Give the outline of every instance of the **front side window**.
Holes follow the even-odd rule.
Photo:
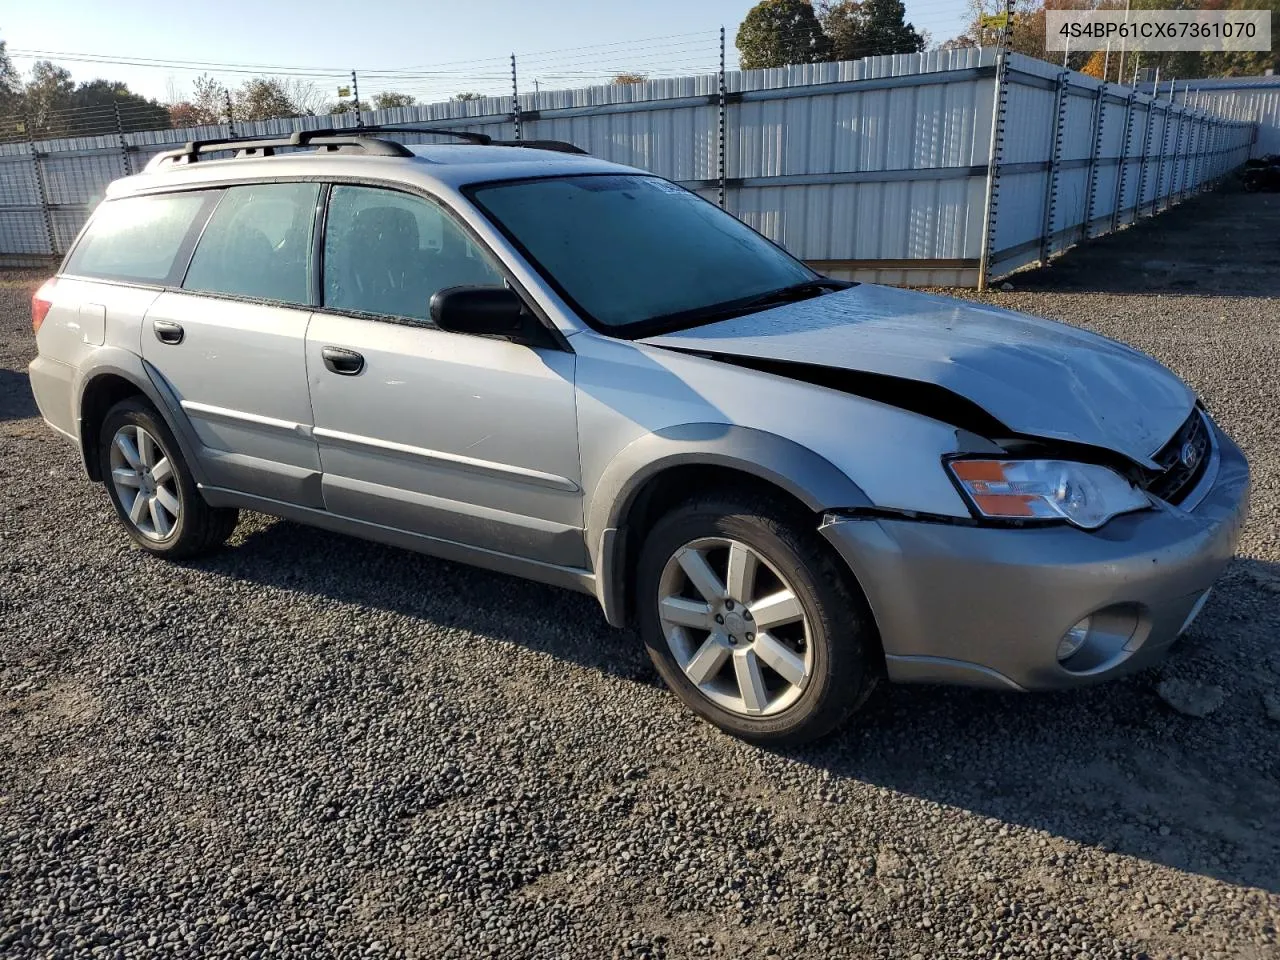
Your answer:
[[[183,283],[183,289],[300,304],[309,304],[313,226],[320,185],[316,183],[274,183],[228,188],[202,233]]]
[[[201,193],[183,193],[132,197],[105,201],[97,209],[85,233],[68,259],[65,272],[71,275],[147,283],[163,283],[170,275],[183,242],[209,195]]]
[[[695,323],[731,305],[817,280],[812,271],[732,216],[682,188],[655,177],[639,175],[582,175],[481,185],[469,191],[474,201],[533,261],[540,271],[574,303],[588,321],[612,333],[632,333]]]
[[[432,294],[452,286],[502,286],[504,278],[491,259],[439,205],[405,193],[369,187],[334,185],[327,214],[324,253],[324,305],[332,309],[427,321]]]

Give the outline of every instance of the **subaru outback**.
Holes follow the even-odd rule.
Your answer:
[[[1156,361],[1120,343],[1058,323],[959,300],[822,276],[712,203],[664,179],[553,143],[493,143],[480,134],[445,134],[466,142],[405,146],[387,129],[317,131],[274,140],[194,142],[154,158],[144,173],[114,182],[57,271],[32,300],[38,348],[29,376],[43,419],[79,447],[88,478],[103,483],[125,532],[146,552],[176,560],[218,547],[244,508],[592,594],[613,626],[634,625],[665,682],[695,712],[733,734],[762,743],[794,743],[831,731],[859,706],[879,680],[961,684],[1020,691],[1079,686],[1154,663],[1194,619],[1237,544],[1250,482],[1245,458],[1187,386]]]

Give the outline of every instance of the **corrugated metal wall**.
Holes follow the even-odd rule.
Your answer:
[[[1226,113],[1218,115],[1201,106],[1176,103],[1016,54],[1010,58],[1005,128],[998,144],[994,188],[998,199],[989,264],[990,276],[1000,276],[1031,263],[1042,261],[1079,241],[1117,230],[1141,217],[1154,215],[1240,166],[1248,158],[1257,125]]]
[[[1180,103],[1185,101],[1211,109],[1216,113],[1238,119],[1255,121],[1258,125],[1258,135],[1252,152],[1255,157],[1280,153],[1280,76],[1245,78],[1227,78],[1208,80],[1193,80],[1187,83],[1177,83],[1175,99]]]
[[[1007,61],[1003,121],[997,124],[996,164],[990,164],[997,70],[995,50],[965,49],[726,74],[724,170],[720,162],[718,77],[710,75],[521,95],[519,124],[522,137],[570,140],[598,157],[651,170],[716,200],[723,186],[726,209],[831,275],[893,283],[974,285],[985,262],[991,275],[1004,273],[1151,212],[1242,161],[1254,133],[1250,124],[1228,123],[1109,84],[1100,96],[1098,81],[1017,55]],[[152,155],[186,140],[229,136],[228,126],[0,145],[0,255],[62,254],[111,179],[142,169]],[[426,122],[510,139],[517,131],[510,98],[491,98],[461,103],[442,103],[363,114],[367,123]],[[234,124],[234,135],[264,135],[353,123],[349,115]],[[986,206],[989,183],[993,197],[990,230]]]

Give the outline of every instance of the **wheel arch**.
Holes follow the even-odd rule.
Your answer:
[[[107,413],[118,403],[132,396],[139,396],[149,403],[165,422],[177,440],[182,455],[197,482],[203,481],[198,459],[192,454],[197,445],[190,424],[174,411],[180,409],[176,399],[158,375],[153,377],[151,369],[141,358],[124,350],[108,349],[110,356],[102,357],[82,374],[77,393],[78,434],[84,467],[89,479],[99,483],[103,478],[102,466],[99,460],[98,438]]]
[[[812,515],[831,508],[869,506],[870,501],[854,481],[821,455],[789,439],[763,431],[731,425],[701,423],[667,429],[636,439],[613,458],[597,483],[587,511],[587,532],[597,584],[597,596],[610,624],[623,627],[631,617],[630,590],[640,539],[647,524],[693,491],[711,484],[730,483],[775,495]]]

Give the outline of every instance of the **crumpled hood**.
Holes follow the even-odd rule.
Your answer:
[[[1060,323],[959,300],[870,284],[861,284],[849,289],[684,331],[643,339],[655,346],[730,356],[777,360],[871,373],[935,384],[969,400],[1018,434],[1079,442],[1114,450],[1145,466],[1154,466],[1151,457],[1168,441],[1194,408],[1195,395],[1182,381],[1155,360],[1118,342]]]

